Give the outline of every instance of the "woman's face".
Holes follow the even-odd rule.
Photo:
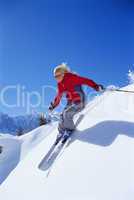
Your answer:
[[[64,73],[58,72],[55,74],[55,78],[58,83],[62,81],[64,77]]]

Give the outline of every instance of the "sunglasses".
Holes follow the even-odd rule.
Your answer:
[[[59,73],[61,74],[57,74],[54,76],[56,79],[61,77],[63,74],[64,73]]]

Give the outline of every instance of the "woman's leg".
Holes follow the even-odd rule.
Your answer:
[[[75,130],[75,125],[73,119],[74,115],[81,111],[83,108],[82,104],[74,104],[70,106],[64,110],[61,117],[62,117],[60,122],[59,125],[59,130],[64,130],[62,131],[69,130],[73,130],[71,131]]]

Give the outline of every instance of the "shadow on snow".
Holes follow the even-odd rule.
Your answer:
[[[104,121],[95,125],[95,126],[89,128],[82,131],[77,131],[77,132],[73,138],[72,137],[72,142],[76,140],[80,140],[80,141],[92,144],[103,146],[108,146],[112,144],[114,142],[118,135],[125,135],[129,137],[134,137],[134,123],[129,122],[125,121],[112,121],[108,120],[110,121]]]

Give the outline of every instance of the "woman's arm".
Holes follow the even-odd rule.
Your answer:
[[[61,86],[59,84],[58,87],[58,92],[54,100],[53,105],[54,108],[58,106],[61,100],[63,94],[63,90]]]
[[[94,88],[96,91],[98,89],[99,85],[92,80],[84,77],[82,77],[78,75],[72,74],[72,82],[73,80],[75,84],[78,85],[84,85],[82,84],[87,85],[90,87]]]

